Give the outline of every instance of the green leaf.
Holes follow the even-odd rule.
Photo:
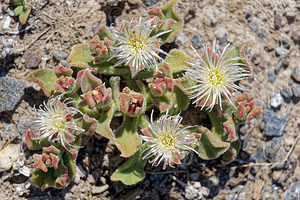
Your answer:
[[[101,26],[96,30],[95,35],[98,35],[100,40],[104,40],[104,39],[106,36],[109,40],[114,41],[114,38],[113,37],[108,30],[106,26]]]
[[[221,162],[224,164],[228,164],[234,161],[237,156],[238,153],[240,149],[241,143],[239,140],[234,142],[233,142],[228,150],[228,151],[223,154],[221,158]]]
[[[53,70],[46,68],[44,69],[39,69],[32,72],[26,76],[26,78],[28,81],[32,81],[38,83],[42,89],[45,95],[49,97],[54,91],[54,85],[57,81],[57,77]]]
[[[110,124],[113,117],[115,111],[115,107],[114,104],[112,104],[109,110],[103,113],[101,116],[98,120],[98,123],[95,132],[100,135],[109,139],[111,139],[115,137],[113,132],[110,127]]]
[[[188,56],[182,51],[175,49],[173,49],[173,50],[169,52],[169,56],[165,60],[169,65],[171,68],[173,73],[176,73],[181,71],[184,70],[185,67],[189,67],[187,61],[189,61]]]
[[[141,158],[141,150],[139,150],[132,156],[119,168],[115,171],[111,177],[111,180],[114,181],[121,181],[123,184],[127,185],[131,185],[135,184],[139,182],[145,178],[144,168],[146,161]]]
[[[182,19],[181,19],[176,11],[177,4],[177,0],[170,0],[161,10],[165,17],[165,20],[171,19],[175,20],[175,23],[169,28],[173,30],[172,31],[161,36],[160,37],[162,40],[168,43],[173,41],[175,37],[180,31],[182,29],[183,25]]]
[[[20,15],[23,11],[23,6],[19,6],[15,8],[14,11],[14,12],[16,16]]]
[[[133,117],[133,118],[126,115],[125,115],[123,119],[123,122],[121,126],[117,129],[115,137],[116,138],[115,140],[117,148],[121,151],[121,156],[124,157],[129,157],[131,156],[137,151],[141,144],[141,139],[138,134],[137,131],[137,127],[138,117]]]
[[[214,136],[213,133],[206,128],[204,127],[200,127],[196,130],[199,131],[201,134],[201,138],[200,136],[199,144],[196,148],[196,149],[199,153],[199,155],[202,159],[209,160],[218,158],[220,156],[228,150],[230,146],[230,143],[217,140]]]
[[[21,12],[19,16],[19,20],[22,25],[25,25],[29,16],[30,12],[31,12],[31,8],[27,8],[25,6],[23,12]]]
[[[171,115],[175,115],[179,113],[181,111],[183,111],[187,109],[189,105],[189,98],[183,93],[181,89],[180,89],[176,86],[174,86],[173,96],[172,103],[171,101],[172,106],[169,110],[169,114]]]
[[[85,65],[93,62],[94,58],[91,54],[90,48],[89,44],[78,44],[74,46],[73,45],[71,52],[69,59],[69,60],[74,67],[80,66],[85,67],[88,65]],[[84,64],[85,62],[86,64]]]

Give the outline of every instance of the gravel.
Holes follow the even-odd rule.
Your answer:
[[[283,102],[283,99],[281,95],[279,94],[281,93],[272,93],[271,98],[270,104],[271,106],[272,107],[276,109],[280,107]]]
[[[289,88],[285,86],[283,86],[280,90],[280,92],[286,102],[289,103],[291,98],[292,98],[293,94],[293,91]]]
[[[276,78],[276,76],[273,70],[271,70],[267,72],[268,77],[268,81],[271,83],[275,83],[274,82]]]
[[[293,182],[288,188],[285,192],[284,195],[284,200],[292,200],[299,199],[300,197],[300,181],[296,181],[298,182]]]
[[[300,67],[299,66],[297,67],[293,70],[292,75],[291,75],[294,80],[298,82],[300,82]]]
[[[194,48],[196,49],[200,49],[202,46],[202,42],[199,35],[197,34],[193,35],[193,36],[191,40]]]
[[[16,79],[4,77],[0,77],[0,112],[6,111],[10,111],[14,110],[15,106],[20,102],[24,94],[24,82]]]

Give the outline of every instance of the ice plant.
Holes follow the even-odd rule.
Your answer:
[[[182,120],[182,118],[179,114],[175,116],[162,115],[157,121],[153,122],[153,112],[152,110],[151,118],[151,122],[147,122],[149,128],[142,129],[143,135],[141,137],[145,142],[146,147],[142,153],[143,154],[143,159],[147,159],[152,158],[149,162],[156,166],[163,162],[163,166],[165,169],[167,165],[172,166],[175,164],[181,164],[180,160],[184,158],[190,151],[194,151],[197,153],[193,148],[197,145],[197,141],[195,135],[191,133],[188,126],[184,127],[180,124]]]
[[[156,27],[157,29],[157,25],[154,21],[154,18],[146,20],[140,17],[138,21],[132,20],[128,23],[124,23],[122,27],[112,28],[113,37],[115,38],[116,45],[112,47],[113,53],[112,57],[110,59],[116,58],[119,61],[113,66],[118,66],[122,64],[126,65],[130,67],[131,75],[133,77],[140,71],[141,71],[145,68],[149,69],[150,68],[157,69],[158,62],[164,60],[159,56],[159,52],[165,54],[167,53],[160,49],[160,42],[159,36],[160,36],[171,31],[171,30],[164,31],[154,35],[151,34]]]
[[[82,138],[95,136],[109,139],[120,152],[120,156],[127,159],[111,176],[111,181],[121,181],[127,185],[135,184],[142,180],[145,176],[144,168],[147,160],[155,166],[162,164],[164,168],[177,164],[192,151],[196,152],[202,159],[220,159],[222,163],[227,164],[233,161],[239,153],[240,144],[237,127],[246,120],[250,120],[262,111],[260,107],[255,107],[254,97],[250,94],[244,93],[232,101],[233,91],[239,89],[235,82],[241,80],[249,75],[244,56],[248,44],[237,48],[229,48],[229,44],[221,51],[214,43],[212,47],[204,46],[203,54],[198,56],[200,63],[192,63],[184,52],[177,49],[173,49],[166,53],[160,48],[164,43],[173,42],[183,25],[183,21],[176,12],[177,0],[170,0],[164,7],[149,10],[147,16],[124,23],[122,27],[108,28],[104,26],[99,27],[92,39],[86,43],[76,45],[72,48],[67,65],[52,69],[45,68],[36,70],[27,75],[27,80],[38,83],[49,100],[37,109],[37,117],[35,121],[38,131],[28,130],[25,135],[25,143],[29,150],[41,150],[33,155],[35,161],[32,181],[35,186],[42,188],[50,187],[63,188],[67,186],[74,177],[76,170],[76,160]],[[206,125],[184,126],[179,123],[183,122],[180,112],[189,108],[190,98],[195,98],[196,106],[209,107],[206,111],[211,123]],[[117,118],[123,120],[116,129],[112,129],[111,122]],[[155,109],[157,119],[147,113]],[[166,57],[162,59],[161,55],[165,53]]]
[[[197,51],[193,49],[200,61],[199,63],[193,63],[189,62],[190,66],[186,68],[186,76],[192,79],[198,84],[189,88],[188,88],[192,94],[188,97],[191,99],[195,99],[193,103],[203,108],[207,106],[208,109],[211,109],[218,104],[222,110],[222,99],[225,97],[234,107],[234,105],[231,99],[233,91],[241,89],[235,82],[243,79],[248,76],[249,76],[249,72],[241,66],[246,66],[242,63],[236,62],[242,58],[236,57],[232,57],[231,53],[235,47],[229,48],[230,44],[227,44],[222,50],[216,45],[216,41],[214,41],[212,47],[205,45],[203,47],[203,54],[199,55]]]
[[[75,147],[71,143],[75,141],[76,137],[75,133],[76,131],[80,132],[84,132],[85,130],[77,125],[76,121],[72,117],[81,112],[74,107],[70,107],[67,105],[71,102],[66,99],[61,102],[62,95],[51,97],[46,104],[46,102],[38,109],[36,109],[36,114],[37,116],[35,121],[34,121],[39,128],[40,132],[38,136],[33,139],[38,140],[45,138],[51,141],[55,139],[64,147],[65,147],[67,150],[68,146]]]

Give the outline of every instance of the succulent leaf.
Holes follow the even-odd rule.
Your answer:
[[[22,25],[25,25],[30,14],[31,10],[31,8],[29,8],[23,7],[23,12],[21,12],[19,16],[19,20]]]
[[[131,185],[135,184],[139,182],[145,178],[144,166],[145,166],[147,160],[143,160],[141,157],[141,150],[139,150],[132,156],[119,168],[115,171],[111,177],[111,180],[114,181],[120,181],[124,184],[127,185]]]
[[[32,72],[26,76],[26,78],[27,80],[35,82],[39,84],[43,91],[46,96],[49,97],[54,91],[55,90],[54,85],[57,81],[57,77],[53,70],[45,68],[46,69],[39,69]]]
[[[182,51],[175,49],[174,49],[169,52],[169,56],[167,56],[165,60],[169,65],[174,73],[176,73],[184,70],[184,68],[189,66],[187,62],[188,60],[189,62],[188,56]]]
[[[90,48],[89,44],[79,44],[74,46],[73,45],[69,59],[70,62],[73,67],[86,68],[88,68],[90,63],[92,63],[94,59],[94,58],[91,54]]]

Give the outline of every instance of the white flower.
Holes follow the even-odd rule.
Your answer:
[[[197,145],[197,141],[194,135],[187,129],[191,127],[184,127],[180,124],[183,118],[178,115],[176,116],[168,116],[168,114],[162,116],[155,122],[153,122],[153,112],[152,110],[151,119],[151,123],[147,122],[150,127],[142,130],[143,134],[144,135],[140,137],[145,141],[146,148],[142,151],[143,159],[154,158],[149,162],[156,166],[160,164],[163,160],[164,165],[164,169],[167,165],[172,166],[175,164],[180,164],[180,160],[184,158],[191,150],[197,152],[192,148]]]
[[[79,127],[76,122],[72,117],[78,113],[82,113],[74,107],[68,107],[68,104],[71,103],[68,99],[61,101],[61,95],[53,97],[50,97],[47,103],[46,102],[36,110],[36,120],[34,121],[39,128],[40,132],[37,138],[32,138],[36,140],[46,138],[50,141],[57,139],[58,142],[67,149],[66,145],[70,145],[72,147],[79,147],[69,144],[75,141],[75,137],[74,133],[75,131],[84,132],[85,130]]]
[[[235,82],[243,79],[248,76],[249,76],[249,72],[240,66],[246,66],[239,62],[240,57],[230,57],[229,55],[234,48],[228,48],[230,44],[227,44],[222,51],[218,47],[215,40],[211,49],[206,45],[203,46],[203,56],[201,56],[193,49],[197,55],[200,60],[200,64],[192,63],[188,63],[191,67],[186,69],[186,76],[197,82],[197,85],[187,89],[191,91],[190,99],[195,99],[194,103],[198,106],[202,106],[202,110],[206,106],[208,106],[208,109],[212,109],[214,105],[219,104],[222,110],[222,99],[223,95],[235,108],[235,106],[231,100],[233,94],[232,93],[238,89],[241,89]]]
[[[167,54],[162,50],[160,48],[160,40],[158,37],[166,33],[172,31],[170,30],[161,32],[155,35],[151,36],[152,31],[158,26],[154,23],[154,19],[144,20],[143,21],[141,17],[138,22],[132,20],[128,23],[123,25],[120,30],[112,27],[112,32],[116,41],[116,45],[112,47],[113,53],[112,57],[109,59],[117,58],[117,63],[113,66],[118,66],[122,64],[126,65],[130,67],[131,75],[133,77],[140,71],[146,68],[153,68],[156,70],[158,62],[163,60],[159,55],[159,53]]]

